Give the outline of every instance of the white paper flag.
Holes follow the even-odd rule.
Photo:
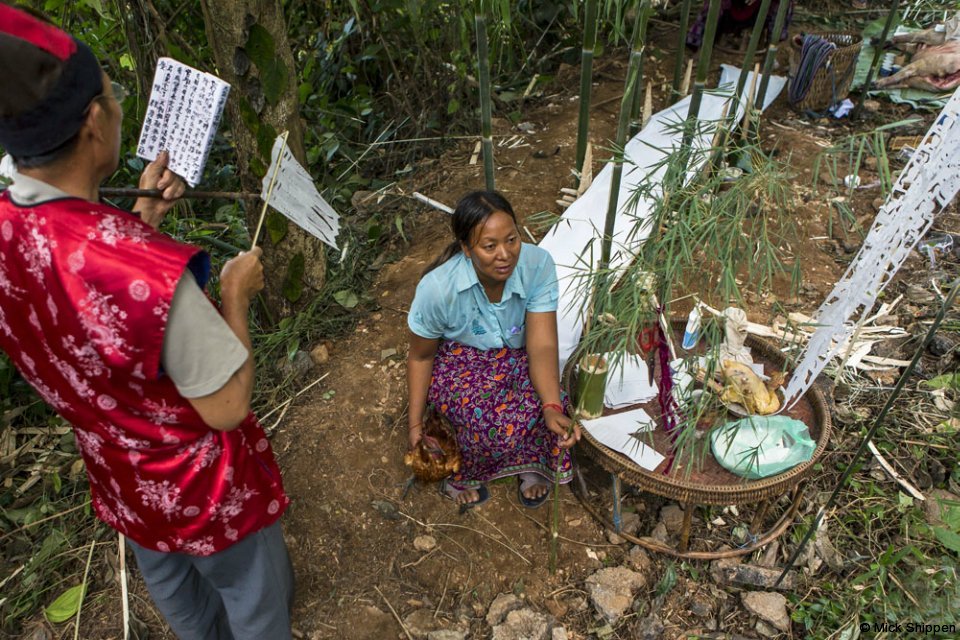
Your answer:
[[[290,151],[281,134],[274,142],[271,157],[271,164],[263,179],[261,198],[272,207],[309,233],[337,250],[336,239],[339,232],[339,215],[323,198],[318,191],[310,174],[299,164]],[[267,194],[276,171],[272,194]]]

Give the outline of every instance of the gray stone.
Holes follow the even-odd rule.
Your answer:
[[[485,620],[492,627],[501,623],[510,612],[519,609],[523,606],[523,602],[513,594],[499,594],[490,605]]]
[[[414,540],[414,548],[419,551],[425,552],[430,551],[437,546],[437,542],[434,537],[427,535],[416,536]]]
[[[702,594],[698,594],[693,596],[688,606],[689,610],[696,616],[700,618],[707,618],[712,616],[714,611],[714,602],[708,597]]]
[[[585,580],[590,599],[594,607],[607,622],[614,624],[632,605],[634,592],[646,586],[648,581],[645,575],[631,570],[625,567],[613,567],[599,570]]]
[[[658,616],[652,614],[639,623],[634,636],[635,640],[661,640],[664,636],[664,625]]]
[[[741,596],[741,600],[748,611],[762,620],[771,624],[780,631],[787,632],[790,628],[790,621],[786,606],[786,598],[779,593],[767,592],[743,592]]]
[[[631,568],[645,575],[652,569],[652,563],[646,551],[638,545],[636,545],[628,552],[627,561]]]
[[[314,363],[318,365],[325,364],[329,359],[329,351],[327,346],[321,343],[314,347],[310,354],[310,356]]]
[[[771,625],[767,623],[762,620],[758,619],[754,629],[763,637],[771,638],[775,637],[779,635],[779,631]]]
[[[449,629],[431,631],[427,636],[427,640],[466,640],[466,633],[462,631]]]
[[[667,543],[668,539],[668,533],[666,525],[662,522],[658,522],[651,533],[651,538],[656,541],[663,543]]]
[[[413,638],[425,638],[432,632],[437,630],[439,623],[433,616],[433,612],[428,609],[423,608],[414,610],[403,619],[404,626]]]
[[[549,640],[553,623],[552,619],[546,615],[527,608],[515,610],[510,612],[503,623],[493,627],[492,640]]]
[[[631,512],[622,512],[621,529],[625,534],[636,536],[639,531],[640,523],[640,517],[637,513]]]
[[[613,545],[620,545],[626,542],[623,538],[612,530],[607,530],[606,535],[608,542]]]
[[[665,526],[668,533],[673,534],[679,533],[683,525],[684,512],[679,505],[673,504],[669,504],[662,508],[660,514],[660,520]]]
[[[745,586],[761,587],[766,589],[793,590],[796,585],[796,576],[794,572],[788,573],[780,584],[775,585],[783,570],[776,568],[769,568],[755,565],[739,564],[720,564],[718,560],[714,564],[713,575],[719,584],[729,584]]]
[[[559,627],[554,627],[551,633],[551,640],[568,640],[569,636],[566,630],[563,626],[557,626]]]

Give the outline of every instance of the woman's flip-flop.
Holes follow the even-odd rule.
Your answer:
[[[518,477],[518,488],[517,490],[519,502],[525,507],[531,509],[536,509],[543,505],[547,500],[550,494],[550,485],[538,477],[535,479],[529,479]],[[529,498],[525,496],[523,491],[539,484],[546,486],[547,490],[544,494],[536,498]]]
[[[482,504],[489,500],[490,496],[488,489],[485,485],[480,485],[474,489],[478,492],[478,500],[464,503],[458,503],[461,513],[469,509],[473,508]],[[442,496],[453,501],[457,502],[457,497],[461,491],[449,486],[445,478],[439,484],[439,491]]]

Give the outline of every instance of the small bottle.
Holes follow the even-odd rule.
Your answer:
[[[682,343],[682,348],[689,351],[695,347],[699,339],[699,335],[701,324],[701,314],[699,304],[695,304],[688,317],[684,332]]]

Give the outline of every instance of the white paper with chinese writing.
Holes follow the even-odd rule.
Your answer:
[[[137,151],[139,157],[152,161],[165,149],[169,152],[169,168],[193,187],[200,182],[206,161],[229,93],[230,85],[215,76],[190,67],[170,58],[159,58]]]

